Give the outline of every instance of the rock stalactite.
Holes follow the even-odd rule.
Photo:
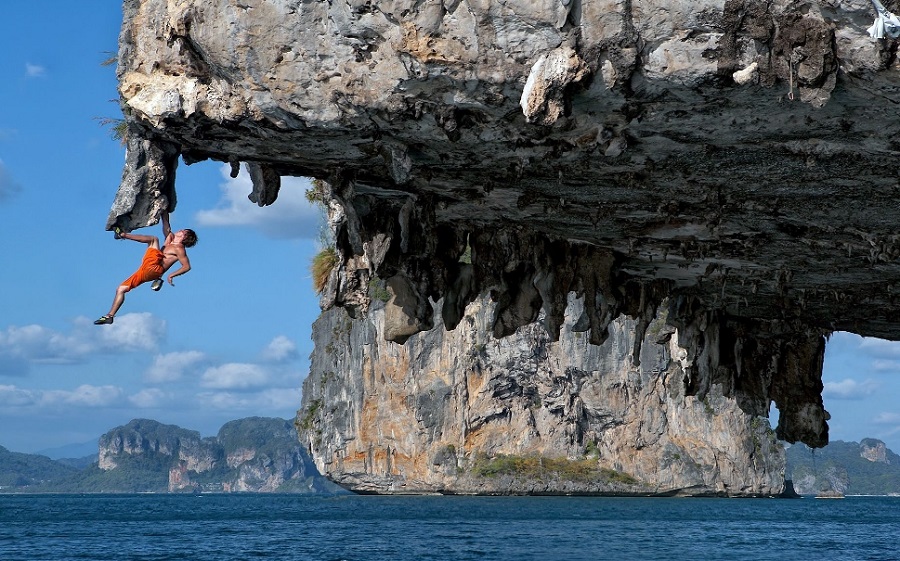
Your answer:
[[[366,316],[372,278],[390,279],[396,311],[384,335],[400,343],[435,324],[431,302],[442,301],[441,319],[451,329],[478,295],[489,292],[497,305],[490,331],[502,338],[541,317],[552,340],[557,338],[569,293],[586,302],[577,326],[594,345],[605,342],[612,320],[625,313],[643,330],[665,300],[670,324],[679,328],[687,391],[702,395],[717,382],[748,411],[760,411],[773,398],[782,410],[780,437],[817,446],[827,443],[827,413],[822,409],[820,372],[825,338],[835,329],[900,340],[900,286],[896,107],[900,80],[894,39],[872,39],[866,31],[876,13],[868,0],[768,2],[750,0],[561,2],[557,0],[366,2],[125,0],[118,63],[119,89],[129,137],[129,158],[107,227],[137,228],[155,222],[158,209],[175,205],[174,178],[178,154],[187,165],[206,159],[247,164],[254,183],[251,199],[260,205],[276,204],[281,175],[317,177],[331,184],[328,201],[342,207],[336,225],[340,262],[322,304],[345,307],[354,317]]]

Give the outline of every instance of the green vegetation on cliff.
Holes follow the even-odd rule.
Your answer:
[[[310,270],[312,275],[314,291],[321,294],[324,290],[331,272],[337,264],[338,260],[336,250],[330,246],[322,249],[313,259]]]
[[[559,479],[582,482],[596,481],[611,482],[633,485],[640,483],[635,479],[627,474],[610,469],[600,467],[595,459],[578,459],[554,458],[536,455],[521,456],[501,454],[493,457],[480,456],[476,458],[472,468],[472,474],[481,477],[495,477],[501,475],[540,480],[551,479]]]

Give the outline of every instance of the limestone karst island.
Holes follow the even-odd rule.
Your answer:
[[[827,337],[835,331],[900,340],[900,185],[898,181],[900,77],[894,32],[871,0],[806,1],[674,0],[426,0],[422,2],[274,0],[124,0],[117,71],[127,144],[126,164],[106,227],[130,230],[156,223],[160,209],[176,205],[176,167],[206,160],[222,161],[254,180],[249,198],[261,206],[277,204],[281,176],[314,177],[334,235],[314,335],[316,345],[295,426],[321,473],[352,491],[377,493],[569,493],[775,495],[784,487],[784,441],[822,447],[829,441],[821,372]],[[772,403],[779,413],[774,432],[767,421]],[[883,2],[887,13],[900,11],[900,1]]]

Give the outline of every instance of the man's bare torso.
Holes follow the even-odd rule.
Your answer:
[[[163,269],[166,271],[174,264],[187,254],[183,246],[169,243],[161,248],[164,257],[163,262]]]

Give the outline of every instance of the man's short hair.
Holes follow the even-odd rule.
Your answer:
[[[193,247],[197,243],[198,239],[196,233],[191,229],[185,229],[184,231],[185,233],[182,242],[185,247]]]

